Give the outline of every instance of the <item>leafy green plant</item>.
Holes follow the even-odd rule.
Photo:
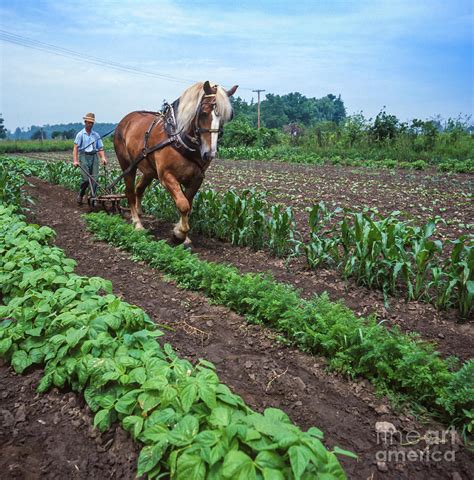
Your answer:
[[[329,212],[322,203],[309,208],[310,240],[303,247],[309,266],[315,268],[323,265],[340,268],[346,277],[354,277],[358,283],[373,288],[382,289],[388,302],[388,295],[404,289],[409,300],[417,299],[431,302],[439,308],[457,307],[462,316],[468,317],[473,308],[474,268],[473,236],[462,236],[453,243],[451,254],[446,261],[442,260],[443,245],[441,241],[433,239],[439,218],[430,219],[424,226],[414,226],[397,218],[400,212],[396,211],[385,217],[370,211],[356,212],[349,209],[344,210],[343,218],[338,223],[330,220],[341,211]]]
[[[195,365],[178,357],[169,344],[160,345],[155,339],[162,335],[143,311],[122,301],[112,294],[111,283],[99,278],[80,277],[73,273],[74,262],[66,258],[62,251],[48,245],[55,233],[50,228],[28,225],[9,208],[0,205],[0,282],[4,305],[0,305],[0,356],[10,362],[17,373],[22,373],[32,365],[44,363],[44,373],[37,391],[44,392],[52,386],[63,387],[69,384],[74,390],[81,391],[94,414],[94,426],[104,431],[116,420],[138,441],[144,445],[138,458],[137,477],[146,474],[150,479],[165,476],[178,479],[199,478],[294,478],[322,476],[338,479],[346,478],[335,454],[355,456],[337,447],[331,453],[322,444],[323,433],[314,427],[303,433],[281,410],[269,408],[262,414],[254,412],[236,395],[220,382],[213,365],[202,359]]]
[[[163,241],[153,241],[146,233],[135,230],[119,218],[99,214],[87,215],[88,226],[100,240],[105,240],[130,251],[134,258],[144,260],[177,280],[180,285],[186,288],[203,291],[213,300],[247,316],[250,321],[263,323],[274,328],[302,350],[325,355],[329,358],[331,366],[354,377],[360,375],[372,381],[382,393],[394,392],[412,402],[425,406],[431,413],[449,421],[464,422],[460,417],[453,418],[444,406],[443,393],[453,381],[453,375],[447,362],[440,359],[430,343],[423,342],[413,335],[405,335],[396,330],[388,330],[371,318],[359,318],[341,304],[330,302],[326,296],[316,297],[309,301],[301,299],[296,289],[276,282],[270,277],[253,274],[242,275],[233,267],[199,260],[195,255],[182,248],[172,248]],[[455,411],[468,410],[468,405],[461,399]]]

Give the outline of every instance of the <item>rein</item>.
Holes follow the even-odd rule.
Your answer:
[[[202,101],[197,112],[192,136],[182,131],[177,131],[177,125],[175,113],[179,105],[179,99],[171,104],[165,103],[161,112],[144,112],[147,113],[153,113],[155,117],[144,135],[144,146],[141,152],[133,162],[127,167],[125,171],[109,185],[105,189],[109,192],[116,186],[118,182],[132,171],[143,159],[147,158],[149,154],[162,149],[170,145],[185,157],[196,164],[200,169],[203,176],[205,175],[205,169],[207,162],[202,159],[199,150],[201,144],[200,135],[203,133],[215,133],[222,134],[223,130],[221,126],[219,129],[205,128],[198,127],[199,117],[203,103]],[[148,140],[153,129],[161,120],[163,127],[169,138],[151,147],[148,147]],[[215,98],[216,94],[206,94],[202,98]],[[154,170],[155,168],[150,161],[150,165]],[[215,110],[215,101],[212,108]]]
[[[201,158],[200,151],[201,142],[200,135],[204,133],[218,133],[219,135],[223,133],[223,128],[203,128],[199,127],[199,118],[203,105],[210,103],[215,111],[216,104],[213,102],[202,101],[196,114],[193,130],[191,134],[182,131],[177,131],[176,112],[179,106],[179,98],[171,104],[165,103],[161,112],[158,113],[145,134],[143,151],[135,165],[149,154],[166,146],[170,145],[185,157],[197,165],[204,176],[207,162]],[[150,148],[147,147],[148,139],[152,130],[160,120],[163,122],[164,129],[169,139],[161,143]],[[216,94],[205,94],[202,99],[209,98],[215,99]]]

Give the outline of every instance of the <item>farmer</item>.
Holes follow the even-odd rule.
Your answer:
[[[88,113],[83,117],[85,126],[76,136],[73,151],[73,163],[75,167],[81,166],[81,173],[82,177],[80,186],[80,190],[77,199],[77,204],[82,205],[84,195],[89,184],[89,175],[93,178],[91,197],[96,197],[97,181],[99,174],[99,166],[98,155],[100,156],[104,165],[106,165],[107,161],[104,150],[103,143],[98,133],[92,130],[95,120],[95,113]]]

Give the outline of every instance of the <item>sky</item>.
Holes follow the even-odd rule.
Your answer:
[[[342,96],[348,114],[362,112],[367,117],[373,117],[383,108],[403,121],[415,118],[427,119],[439,114],[444,118],[474,114],[473,73],[473,0],[301,0],[236,0],[232,2],[212,0],[73,0],[11,0],[0,3],[0,109],[7,128],[81,121],[85,112],[94,112],[98,122],[118,123],[128,112],[141,109],[159,110],[164,100],[172,101],[194,82],[207,80],[228,87],[238,83],[237,95],[248,101],[256,98],[255,89],[279,95],[295,92],[317,99],[330,93]]]

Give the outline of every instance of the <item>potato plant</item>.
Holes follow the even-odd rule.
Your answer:
[[[94,414],[94,425],[103,431],[117,420],[143,446],[138,461],[137,476],[145,474],[150,478],[162,477],[164,473],[175,479],[234,478],[271,478],[280,479],[324,477],[338,479],[346,478],[335,454],[354,455],[336,447],[333,451],[327,451],[322,442],[323,433],[315,427],[303,432],[291,422],[284,412],[270,407],[261,414],[253,411],[225,385],[221,384],[212,364],[202,359],[195,365],[178,357],[169,344],[160,345],[156,340],[162,334],[143,311],[122,301],[112,294],[112,284],[98,277],[86,278],[73,273],[75,262],[66,258],[61,250],[49,245],[54,235],[53,229],[27,224],[13,212],[14,208],[0,206],[0,286],[4,305],[0,305],[0,355],[11,363],[17,374],[34,365],[44,365],[44,374],[37,390],[43,392],[52,386],[63,387],[67,385],[82,393]]]

